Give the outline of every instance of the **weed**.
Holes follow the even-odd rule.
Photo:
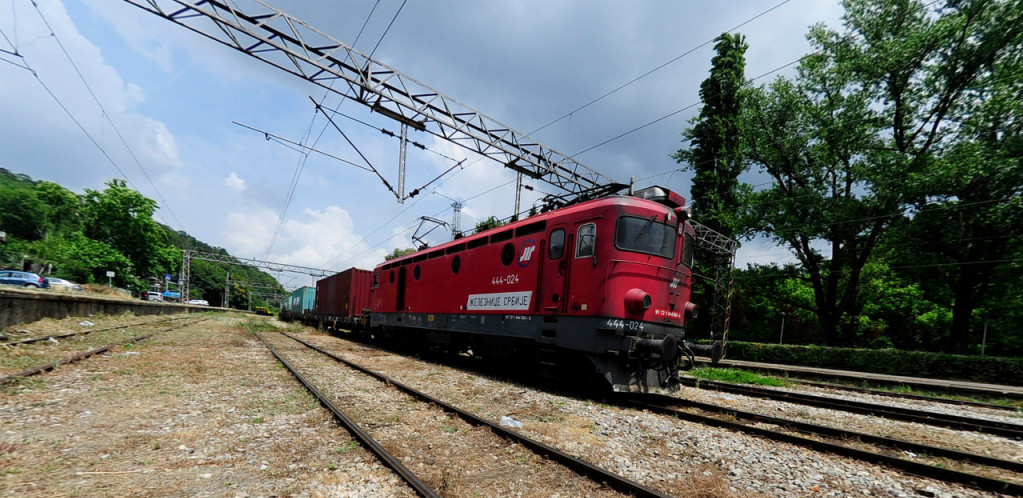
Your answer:
[[[715,368],[700,368],[691,371],[689,374],[699,379],[748,384],[781,387],[788,386],[790,382],[780,379],[757,374],[740,370]]]
[[[252,425],[253,424],[260,424],[264,422],[264,419],[261,417],[256,417],[251,420]]]
[[[344,446],[340,447],[335,450],[335,453],[342,454],[355,449],[359,447],[359,442],[353,440],[348,443]]]
[[[454,426],[442,426],[441,430],[446,433],[453,433],[457,432],[458,428]]]

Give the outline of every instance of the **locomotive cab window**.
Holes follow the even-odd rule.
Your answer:
[[[693,235],[689,233],[684,233],[682,264],[687,267],[692,268],[694,260],[694,239]]]
[[[579,228],[577,237],[576,258],[586,257],[590,257],[594,256],[596,235],[596,226],[592,223],[587,223]]]
[[[554,260],[559,259],[563,256],[565,249],[565,230],[561,229],[556,229],[551,232],[550,236],[549,251],[548,253],[549,259]]]
[[[632,216],[622,216],[617,221],[615,241],[616,247],[621,250],[645,253],[670,259],[674,259],[677,240],[675,227],[659,222],[655,214],[648,218]]]

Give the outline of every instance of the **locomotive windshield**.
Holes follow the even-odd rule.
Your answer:
[[[618,249],[651,254],[669,259],[674,257],[677,237],[675,227],[659,222],[655,214],[648,218],[629,216],[622,216],[617,221],[615,242]]]

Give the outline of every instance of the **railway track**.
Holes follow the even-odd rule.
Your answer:
[[[721,382],[690,379],[683,379],[683,385],[703,389],[768,399],[868,415],[929,425],[985,433],[1015,439],[1023,439],[1023,425],[934,412],[849,400],[811,394],[790,392],[753,386]]]
[[[708,361],[697,359],[697,365],[741,370],[782,377],[788,380],[818,382],[824,379],[857,384],[863,383],[895,387],[907,387],[918,390],[933,392],[943,392],[948,394],[984,398],[997,398],[1023,402],[1023,387],[937,379],[907,377],[903,376],[790,365],[785,365],[737,360],[721,360],[718,364],[714,365]]]
[[[1023,466],[1020,462],[997,459],[953,450],[789,420],[661,395],[645,395],[641,397],[626,395],[619,400],[624,405],[680,419],[755,435],[820,451],[880,464],[916,475],[968,486],[981,490],[1012,495],[1023,495],[1023,482],[1010,481],[974,472],[950,469],[944,464],[930,464],[893,456],[890,450],[911,451],[954,461],[981,471],[986,467],[993,467],[1021,475]],[[769,424],[808,435],[804,436],[781,430],[765,428],[761,424]],[[850,441],[870,444],[877,448],[872,450],[855,447]],[[808,436],[817,436],[823,439],[817,439]]]
[[[998,404],[958,399],[946,398],[916,394],[875,389],[830,383],[812,381],[803,379],[787,378],[786,381],[797,383],[801,385],[823,389],[851,392],[876,396],[921,401],[967,407],[980,408],[999,411],[1018,411],[1019,407]]]
[[[187,319],[187,317],[182,318],[166,318],[154,321],[146,321],[110,327],[94,329],[90,329],[62,334],[53,334],[11,341],[0,341],[0,346],[15,346],[45,341],[63,339],[95,333],[128,328],[142,326],[154,325],[178,320]]]
[[[131,344],[145,340],[159,333],[173,330],[205,321],[209,318],[204,318],[186,323],[176,324],[175,326],[109,344],[96,348],[91,348],[84,352],[52,362],[25,369],[15,373],[0,377],[0,385],[6,385],[25,378],[51,371],[60,366],[76,362],[107,352],[120,345]],[[105,328],[104,331],[127,328],[133,325]],[[69,334],[69,336],[82,335],[81,333]],[[149,325],[155,322],[148,322],[140,325]],[[49,340],[48,336],[37,340]],[[133,324],[137,326],[141,324]]]
[[[669,496],[644,485],[608,471],[509,429],[477,416],[385,376],[367,369],[346,359],[293,336],[281,333],[280,337],[286,337],[306,351],[315,352],[320,358],[328,358],[375,380],[379,385],[398,390],[404,396],[429,405],[459,419],[463,423],[479,430],[466,430],[466,434],[472,433],[480,438],[479,429],[487,433],[484,437],[517,445],[534,454],[534,458],[541,462],[552,461],[562,468],[561,472],[570,471],[577,476],[589,478],[591,490],[571,489],[561,494],[592,493],[606,487],[620,494],[644,497],[660,497]],[[374,441],[368,432],[362,427],[349,429],[359,438],[366,436],[365,445],[377,453],[380,459],[401,475],[422,496],[434,496],[435,490],[412,483],[421,483],[425,480],[408,471],[410,475],[406,477],[407,468],[379,442]],[[324,395],[323,390],[313,385],[307,376],[302,376],[303,384],[348,427],[346,419],[355,424],[350,416],[339,414],[341,410]],[[299,369],[281,353],[265,338],[260,334],[260,339],[273,351],[275,356],[299,378]],[[453,438],[463,432],[453,425],[450,434]],[[492,458],[496,461],[501,455],[480,457],[479,461]],[[476,443],[475,447],[495,446]],[[406,437],[401,439],[414,439],[421,436]],[[403,406],[401,410],[409,410],[408,406]],[[506,448],[502,452],[513,451]],[[350,405],[350,410],[356,409]]]
[[[966,486],[981,490],[1012,495],[1023,494],[1023,463],[942,447],[870,434],[789,420],[707,404],[703,404],[670,397],[643,395],[641,400],[629,399],[621,405],[669,416],[801,446],[814,450],[839,455],[874,464],[878,464],[913,475]],[[733,423],[726,419],[737,419]]]

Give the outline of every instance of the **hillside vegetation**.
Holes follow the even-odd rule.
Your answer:
[[[129,188],[123,180],[111,179],[101,191],[86,189],[84,194],[77,194],[55,183],[40,181],[0,168],[0,231],[6,232],[6,243],[0,242],[0,268],[22,269],[86,284],[108,284],[107,271],[113,271],[115,275],[110,281],[113,286],[128,289],[135,295],[155,289],[176,291],[182,263],[182,249],[230,255],[223,249],[210,246],[183,232],[178,232],[152,219],[158,207],[156,202]],[[273,277],[252,267],[233,265],[229,268],[205,261],[191,260],[190,298],[206,300],[215,305],[222,303],[228,270],[233,281],[254,283],[267,288],[277,288],[282,296],[287,293]],[[229,291],[231,307],[248,308],[250,300],[248,290],[241,285],[232,285]],[[262,297],[253,295],[252,306],[267,304]],[[164,275],[172,275],[172,282],[164,283]]]

